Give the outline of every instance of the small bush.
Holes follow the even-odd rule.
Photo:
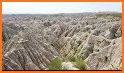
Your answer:
[[[62,70],[62,61],[60,59],[56,58],[48,64],[49,71],[50,70]]]
[[[78,57],[71,56],[73,57],[68,57],[68,60],[74,64],[75,66],[81,70],[86,70],[86,63],[84,62],[84,58],[78,56]]]
[[[75,62],[75,64],[77,67],[78,68],[82,70],[86,70],[86,64],[82,58],[77,58]]]

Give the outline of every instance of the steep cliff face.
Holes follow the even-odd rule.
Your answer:
[[[3,44],[2,58],[3,62],[3,70],[49,70],[49,63],[51,63],[55,58],[59,58],[63,63],[62,62],[62,67],[66,68],[66,70],[80,70],[76,65],[70,62],[65,62],[67,61],[71,58],[75,57],[76,58],[80,57],[84,59],[85,62],[87,67],[86,69],[89,70],[110,70],[121,69],[122,60],[122,35],[121,18],[121,14],[119,13],[90,13],[83,13],[81,14],[66,14],[46,15],[14,15],[16,16],[8,15],[3,15],[3,40],[2,38]],[[66,65],[71,65],[69,66]]]

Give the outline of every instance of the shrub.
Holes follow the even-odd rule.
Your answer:
[[[78,68],[82,70],[86,70],[86,64],[82,58],[77,58],[75,62],[75,64]]]
[[[60,59],[56,58],[48,64],[49,71],[50,70],[62,70],[62,61]]]
[[[84,58],[80,57],[81,56],[76,57],[72,56],[73,57],[68,57],[68,60],[73,63],[76,67],[82,70],[86,70],[86,63],[84,62]]]

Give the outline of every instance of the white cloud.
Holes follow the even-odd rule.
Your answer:
[[[111,11],[122,12],[122,2],[2,2],[2,13],[5,14],[9,14],[13,13],[18,14],[29,14],[42,13],[46,13],[44,14],[51,13],[74,13],[87,12],[91,12],[106,11]]]

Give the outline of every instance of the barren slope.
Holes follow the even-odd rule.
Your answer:
[[[40,15],[36,14],[32,15],[25,14],[21,15],[3,15],[3,40],[2,38],[3,44],[2,58],[3,60],[3,70],[49,70],[48,65],[48,64],[56,58],[59,58],[65,64],[64,68],[66,65],[66,61],[71,58],[75,57],[79,57],[83,58],[87,65],[86,69],[91,70],[101,70],[106,69],[104,70],[117,69],[121,69],[122,60],[122,39],[121,14],[119,13],[82,13],[78,14],[65,14],[45,15]],[[75,68],[71,67],[74,69],[78,70],[75,65]],[[67,70],[71,68],[69,68],[65,69]],[[71,64],[70,61],[69,64]]]

